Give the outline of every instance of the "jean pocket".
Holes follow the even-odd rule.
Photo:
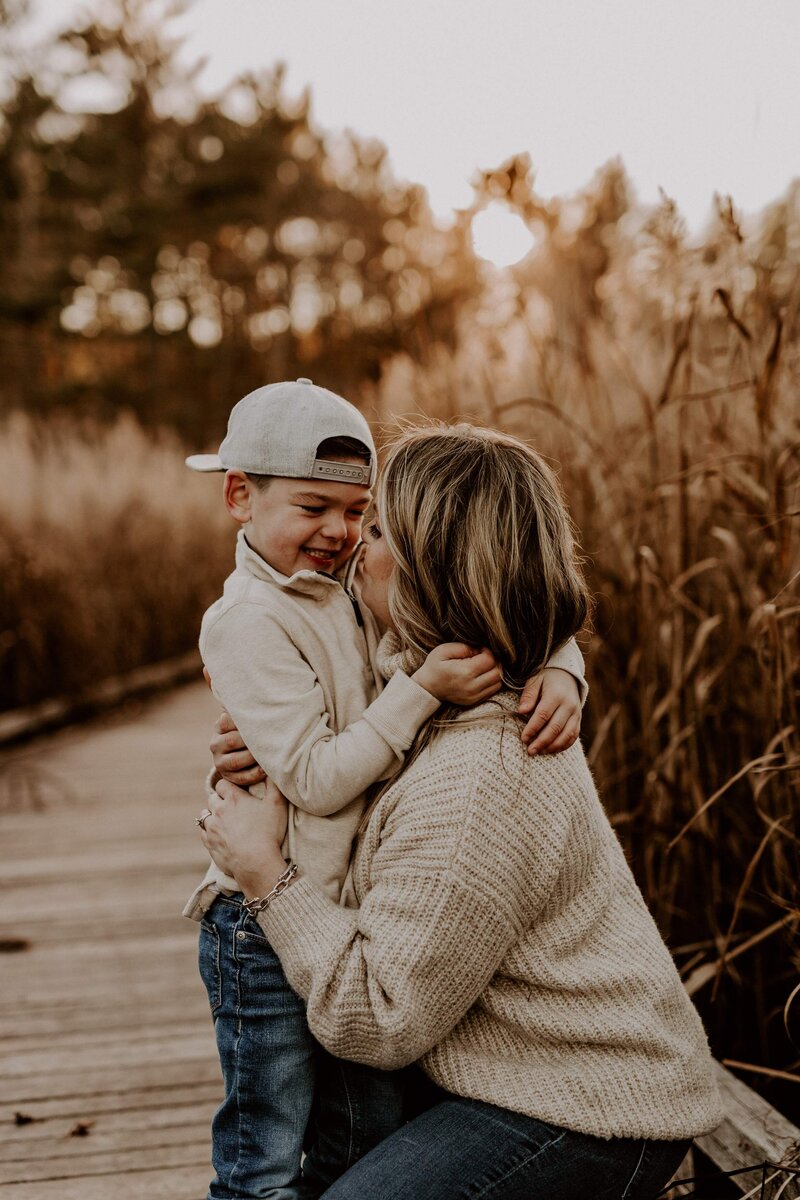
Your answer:
[[[266,953],[277,958],[268,939],[264,934],[258,922],[254,917],[246,916],[239,931],[245,936],[237,939],[240,943],[244,943],[253,953]]]
[[[220,938],[218,928],[210,921],[202,920],[199,939],[199,971],[206,988],[212,1014],[218,1010],[222,1002],[222,979],[220,963]]]
[[[246,1016],[276,1016],[282,1013],[305,1012],[305,1006],[293,990],[286,979],[280,960],[267,939],[259,933],[255,935],[245,928],[237,930],[235,951],[237,982],[237,1003],[240,1013]]]

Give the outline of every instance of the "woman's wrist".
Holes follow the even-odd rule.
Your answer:
[[[244,907],[252,917],[256,917],[267,909],[271,903],[283,894],[290,885],[297,874],[298,868],[296,863],[291,862],[286,865],[284,870],[280,875],[271,889],[260,896],[245,898]]]
[[[266,895],[276,884],[288,865],[278,848],[255,870],[243,872],[236,876],[236,880],[244,895],[247,900]]]

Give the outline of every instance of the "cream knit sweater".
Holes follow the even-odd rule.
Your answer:
[[[579,744],[558,755],[529,758],[519,739],[515,694],[503,693],[447,727],[384,792],[356,849],[353,879],[360,908],[340,908],[304,877],[258,918],[295,990],[307,1000],[309,1025],[317,1038],[334,1054],[388,1069],[416,1061],[442,1087],[591,1135],[679,1139],[712,1129],[722,1117],[705,1034],[605,815]]]

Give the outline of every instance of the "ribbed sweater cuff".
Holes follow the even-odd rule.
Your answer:
[[[356,910],[342,907],[329,898],[307,878],[299,878],[263,912],[258,915],[259,924],[279,958],[289,981],[295,991],[307,999],[311,988],[315,967],[328,959],[331,946],[340,945],[351,937],[357,927],[358,917]]]

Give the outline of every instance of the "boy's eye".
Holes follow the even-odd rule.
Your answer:
[[[300,505],[303,511],[311,514],[318,515],[324,512],[324,508],[321,506],[314,506]]]

